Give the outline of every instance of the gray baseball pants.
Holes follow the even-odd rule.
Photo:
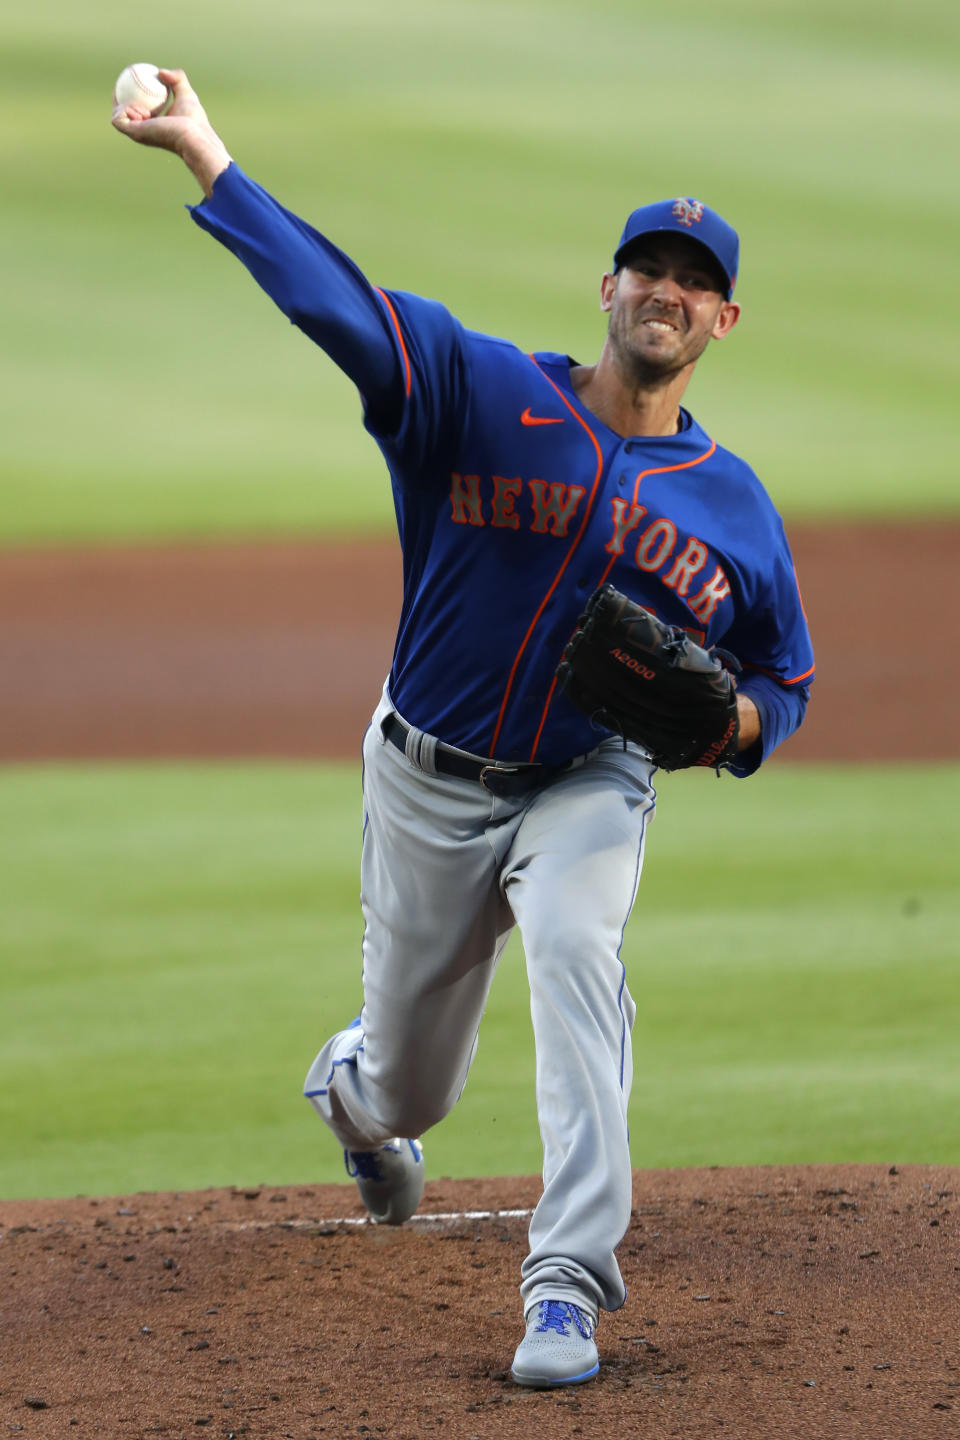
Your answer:
[[[382,725],[393,709],[386,690],[364,740],[364,828],[361,867],[361,901],[365,920],[361,1025],[336,1033],[319,1053],[306,1078],[304,1093],[345,1149],[370,1150],[396,1136],[419,1137],[451,1110],[464,1088],[494,970],[515,923],[519,926],[526,959],[536,1055],[536,1096],[543,1151],[543,1194],[532,1218],[521,1286],[525,1312],[545,1297],[573,1301],[593,1313],[622,1306],[626,1294],[615,1255],[631,1213],[631,1173],[626,1108],[632,1076],[631,1028],[636,1014],[618,951],[639,882],[647,823],[655,811],[651,764],[637,747],[609,739],[565,772],[517,797],[499,798],[475,781],[431,773],[436,741],[413,730],[405,754],[384,739]]]

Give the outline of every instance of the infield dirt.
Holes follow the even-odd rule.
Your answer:
[[[0,1203],[3,1349],[0,1361],[0,1413],[5,1429],[33,1436],[375,1437],[410,1440],[441,1433],[450,1440],[537,1436],[659,1440],[731,1435],[746,1440],[929,1440],[955,1434],[960,1404],[958,1171],[931,1167],[819,1166],[815,1167],[636,1172],[632,1221],[620,1253],[630,1296],[623,1310],[600,1318],[600,1377],[563,1393],[521,1390],[506,1375],[522,1327],[516,1281],[525,1249],[525,1218],[429,1220],[431,1213],[533,1206],[540,1186],[532,1179],[428,1182],[420,1220],[398,1229],[342,1223],[361,1214],[354,1186]]]
[[[336,541],[0,553],[0,673],[8,678],[0,693],[0,761],[66,758],[257,756],[358,758],[360,740],[389,665],[400,594],[399,558],[395,540]],[[790,532],[817,654],[818,672],[807,721],[771,762],[825,760],[841,762],[936,760],[960,755],[960,679],[949,659],[960,600],[960,521],[916,525],[792,526]]]

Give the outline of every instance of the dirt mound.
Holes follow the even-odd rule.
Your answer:
[[[512,1385],[506,1372],[522,1328],[517,1287],[527,1224],[524,1213],[540,1194],[537,1179],[429,1182],[419,1218],[396,1230],[364,1223],[353,1185],[0,1203],[3,1347],[0,1351],[0,1415],[5,1429],[30,1435],[165,1436],[381,1436],[411,1440],[442,1432],[447,1440],[538,1435],[696,1440],[721,1433],[749,1440],[802,1436],[806,1440],[926,1440],[954,1433],[960,1405],[958,1169],[910,1166],[818,1166],[635,1172],[633,1218],[620,1252],[630,1297],[622,1311],[600,1317],[598,1380],[564,1392],[527,1392]]]

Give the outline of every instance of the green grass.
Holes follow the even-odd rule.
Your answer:
[[[327,1033],[357,1010],[359,998],[359,784],[352,766],[27,767],[0,771],[0,868],[5,880],[0,936],[0,1197],[338,1180],[337,1148],[299,1095],[304,1073]],[[623,951],[638,1012],[631,1124],[637,1166],[853,1161],[959,1163],[956,944],[960,915],[954,860],[960,846],[960,768],[796,769],[776,763],[747,785],[701,775],[664,777],[639,900]],[[522,956],[513,944],[495,981],[473,1073],[460,1106],[428,1139],[433,1176],[537,1172],[540,1160],[533,1095],[533,1058]]]
[[[957,509],[951,420],[960,367],[948,297],[960,200],[949,176],[960,106],[954,65],[960,13],[944,0],[880,9],[864,0],[740,0],[723,8],[695,0],[676,13],[623,0],[470,0],[249,5],[177,0],[149,15],[110,0],[93,8],[44,0],[0,20],[0,262],[6,275],[0,388],[0,544],[348,528],[392,524],[380,457],[360,427],[353,388],[257,294],[237,263],[193,226],[181,207],[200,193],[177,160],[128,145],[107,125],[113,77],[132,58],[185,64],[239,162],[273,191],[340,241],[378,282],[441,297],[471,325],[590,360],[603,340],[596,288],[628,209],[645,198],[697,193],[730,215],[742,231],[744,324],[702,367],[689,396],[697,415],[723,443],[744,451],[787,514],[933,512]]]

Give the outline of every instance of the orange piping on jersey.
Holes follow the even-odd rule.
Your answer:
[[[407,349],[394,307],[387,295],[380,287],[374,287],[385,303],[395,328],[403,359],[405,375],[405,396],[409,399],[411,392],[411,369]]]
[[[597,467],[582,523],[555,578],[539,606],[522,641],[510,671],[497,719],[490,748],[490,757],[494,756],[510,695],[520,661],[534,631],[545,609],[580,542],[587,526],[603,470],[603,452],[594,432],[569,401],[562,391],[540,368],[532,354],[530,360],[556,391],[560,398],[589,436],[597,456]]]
[[[558,682],[554,674],[550,687],[539,725],[530,754],[531,762],[536,754],[545,724],[550,705]]]
[[[750,662],[745,662],[744,668],[756,670],[769,676],[785,687],[800,683],[813,676],[816,666],[812,666],[804,673],[795,677],[786,678],[771,669],[762,666],[750,664]]]
[[[634,490],[633,503],[636,505],[640,482],[649,475],[680,470],[699,464],[711,457],[716,448],[716,442],[712,441],[708,450],[694,459],[674,465],[654,468],[641,472],[637,477]],[[534,759],[545,724],[556,686],[556,680],[550,688],[532,750],[530,756],[530,760]],[[598,587],[604,584],[616,560],[617,556],[612,556],[598,582]],[[558,391],[563,399],[562,392]]]
[[[642,472],[637,477],[634,490],[633,503],[636,504],[639,491],[639,485],[648,476],[660,473],[666,473],[680,470],[697,465],[710,458],[716,450],[716,442],[712,441],[707,451],[691,460],[674,465],[652,468]]]

